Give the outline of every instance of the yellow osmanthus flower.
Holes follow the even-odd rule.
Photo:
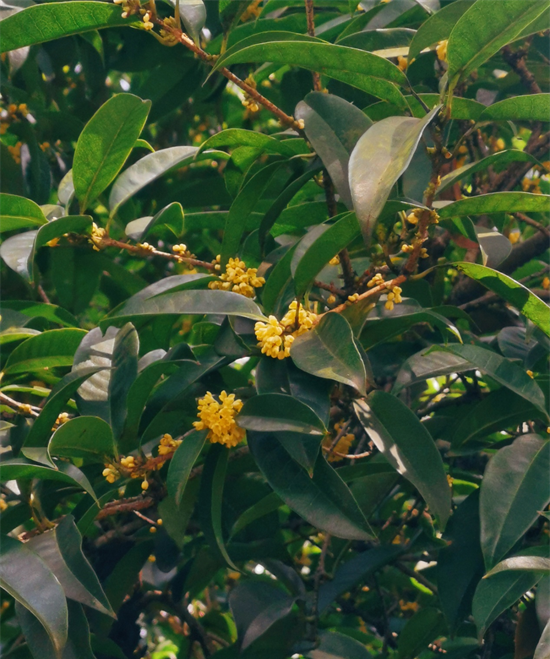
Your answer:
[[[351,433],[347,433],[340,438],[336,445],[328,455],[328,462],[335,462],[343,460],[343,455],[348,455],[350,447],[356,437]],[[322,444],[323,448],[329,450],[331,447],[335,438],[329,434],[324,437]],[[338,434],[343,423],[335,423],[334,430],[335,434]]]
[[[260,7],[262,0],[254,0],[246,9],[242,14],[240,18],[241,22],[245,22],[252,18],[258,18],[261,13],[262,8]]]
[[[331,259],[330,258],[329,265],[334,266],[336,266],[340,264],[340,259],[339,255],[336,255],[336,256]]]
[[[21,152],[22,142],[18,141],[15,146],[9,146],[7,147],[9,152],[16,164],[20,164],[21,162]]]
[[[0,498],[0,512],[4,512],[8,507],[8,505],[3,495],[1,495]]]
[[[270,315],[267,322],[257,322],[255,325],[255,335],[259,342],[257,347],[261,347],[261,352],[272,358],[283,359],[290,356],[290,348],[295,338],[290,334],[284,335],[285,328],[279,322],[275,316]]]
[[[92,232],[89,241],[92,244],[95,251],[100,251],[101,245],[102,247],[102,242],[106,232],[104,228],[100,227],[94,222],[92,225]]]
[[[328,305],[332,305],[336,302],[336,298],[335,295],[331,294],[327,299],[327,303]]]
[[[193,423],[197,430],[209,429],[207,439],[212,443],[219,443],[228,447],[233,447],[240,443],[245,437],[245,430],[238,426],[235,417],[242,408],[243,404],[240,399],[236,399],[235,394],[227,394],[226,391],[222,391],[219,397],[219,403],[210,392],[198,401],[198,416],[200,420]]]
[[[177,440],[173,439],[171,435],[166,433],[164,434],[159,443],[158,450],[158,455],[161,456],[169,454],[174,452],[178,447],[182,441],[181,439]]]
[[[355,303],[359,298],[359,294],[358,293],[354,293],[354,294],[348,296],[347,301],[351,303]]]
[[[68,413],[64,412],[59,414],[52,428],[52,432],[56,430],[58,428],[65,423],[69,421],[70,418]]]
[[[255,295],[255,288],[259,288],[265,284],[265,278],[257,276],[257,268],[248,268],[244,262],[237,258],[230,258],[226,266],[225,272],[221,274],[219,280],[210,282],[209,289],[231,291],[237,293],[252,299]],[[219,265],[220,257],[216,256],[215,267]]]
[[[408,57],[398,56],[397,61],[398,59],[398,68],[402,71],[406,71],[406,70],[408,66]]]
[[[370,288],[384,284],[384,280],[383,276],[379,273],[376,273],[373,278],[368,282],[367,287]]]
[[[548,290],[550,289],[550,278],[546,277],[545,276],[541,284],[543,289]]]
[[[399,286],[394,286],[391,292],[387,294],[387,300],[384,307],[388,310],[393,310],[395,304],[398,304],[402,302],[401,294],[402,290]]]
[[[530,192],[534,194],[542,194],[540,187],[540,179],[535,177],[531,178],[525,177],[522,181],[522,188],[524,192]]]
[[[108,483],[112,484],[120,478],[121,474],[117,467],[113,464],[107,463],[102,473],[103,477],[107,480]]]
[[[442,40],[437,44],[436,49],[436,53],[439,60],[443,62],[447,62],[447,54],[448,40]]]

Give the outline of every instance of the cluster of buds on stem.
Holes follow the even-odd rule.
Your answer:
[[[198,413],[199,421],[192,423],[198,431],[208,429],[207,439],[212,443],[219,443],[228,447],[233,447],[240,443],[245,437],[245,430],[239,427],[234,417],[242,410],[243,402],[232,394],[228,395],[226,391],[222,391],[217,401],[210,392],[198,401]]]
[[[295,338],[308,331],[317,323],[317,315],[301,306],[298,310],[298,303],[294,300],[289,307],[288,311],[279,322],[275,316],[269,316],[268,322],[256,322],[255,327],[255,333],[261,352],[273,358],[281,360],[290,356],[290,350]]]
[[[104,228],[100,227],[94,222],[92,225],[92,230],[91,235],[89,241],[93,246],[94,251],[99,251],[103,247],[102,243],[106,233],[106,231]]]
[[[209,288],[213,290],[222,290],[235,292],[249,298],[255,297],[255,288],[259,288],[265,284],[265,278],[257,276],[257,268],[248,268],[244,262],[237,258],[230,258],[226,266],[225,272],[220,275],[219,280],[213,281],[208,284]],[[221,270],[221,257],[219,254],[213,262],[215,270]]]

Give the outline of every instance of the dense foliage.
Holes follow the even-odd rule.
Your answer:
[[[550,659],[550,594],[549,287],[550,0],[361,0],[137,0],[49,2],[2,0],[0,121],[2,304],[0,513],[0,654],[7,659],[207,658],[226,659],[384,659]]]

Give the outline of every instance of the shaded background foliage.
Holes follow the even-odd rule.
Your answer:
[[[38,4],[15,0],[0,3],[2,58],[0,136],[2,257],[0,526],[1,652],[5,657],[119,657],[406,658],[550,658],[548,522],[550,497],[548,428],[549,280],[549,9],[547,0],[344,0],[179,1],[183,34],[175,21],[144,30],[146,17],[165,22],[173,13],[171,3],[123,6],[98,1]],[[226,390],[245,403],[236,420],[247,432],[246,443],[233,448],[211,443],[194,427],[198,398]],[[294,341],[289,357],[277,360],[259,352],[253,325],[273,313],[280,321],[293,300],[323,317]],[[211,262],[220,253],[222,265],[237,255],[267,281],[255,299],[207,287],[218,275]]]

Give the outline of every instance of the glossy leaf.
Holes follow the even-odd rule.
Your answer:
[[[114,96],[102,105],[86,125],[78,140],[75,152],[73,166],[73,178],[76,196],[80,203],[81,211],[85,210],[105,189],[113,180],[120,171],[131,152],[145,124],[151,105],[151,101],[144,101],[136,96],[122,93]]]
[[[65,328],[67,329],[50,330],[28,339],[13,350],[9,357],[4,369],[6,375],[12,375],[31,371],[38,372],[45,369],[68,366],[72,364],[75,352],[82,339],[86,335],[86,331],[74,328]]]
[[[109,425],[103,420],[97,417],[81,416],[72,419],[60,426],[55,432],[48,445],[49,455],[67,458],[75,457],[84,458],[89,461],[103,463],[109,458],[113,458],[117,453],[112,431]]]
[[[532,556],[517,556],[503,560],[499,563],[486,574],[485,579],[504,571],[510,571],[533,572],[542,574],[544,576],[550,575],[550,558]]]
[[[199,152],[200,153],[207,149],[216,149],[222,147],[230,147],[237,148],[245,146],[254,148],[267,153],[277,154],[288,157],[295,155],[297,151],[295,147],[291,146],[288,140],[280,140],[275,137],[254,131],[234,128],[230,128],[219,132],[207,139],[200,147]]]
[[[517,36],[540,15],[547,10],[550,4],[544,0],[502,0],[496,5],[490,0],[479,0],[461,16],[452,30],[448,41],[447,57],[449,65],[448,76],[453,86],[461,79],[465,78]]]
[[[522,192],[499,192],[463,199],[447,205],[437,210],[441,219],[445,219],[460,216],[487,214],[505,212],[509,213],[520,212],[550,212],[550,195],[541,195]]]
[[[43,225],[47,223],[46,217],[40,207],[32,201],[28,199],[14,195],[2,193],[0,196],[0,232],[11,231],[15,229],[32,228]]]
[[[111,365],[112,369],[109,384],[108,395],[110,407],[110,419],[114,436],[118,437],[122,433],[128,411],[127,406],[127,398],[129,390],[137,377],[138,369],[139,337],[135,328],[131,323],[127,323],[116,335],[113,346]]]
[[[481,121],[547,121],[550,114],[550,94],[544,93],[539,94],[525,95],[508,98],[497,102],[486,108],[482,113],[479,119]]]
[[[550,307],[521,283],[502,273],[474,263],[461,262],[457,264],[459,270],[500,296],[520,311],[548,336],[550,336]]]
[[[534,405],[544,413],[548,415],[544,394],[538,384],[520,367],[515,363],[499,355],[495,352],[479,346],[454,344],[446,347],[433,347],[434,351],[446,351],[470,362],[471,369],[478,369],[495,380],[503,386],[508,388]]]
[[[201,31],[205,24],[206,20],[206,8],[203,0],[179,0],[179,14],[186,31],[193,39],[198,46],[199,44]],[[176,0],[170,0],[172,5],[176,7]]]
[[[169,496],[174,498],[176,505],[180,505],[192,469],[205,444],[207,431],[192,431],[184,437],[182,442],[171,459],[167,479],[167,487]]]
[[[406,117],[390,117],[376,123],[360,138],[350,157],[349,170],[349,178],[354,207],[365,241],[369,244],[377,220],[390,194],[391,189],[410,163],[424,131],[439,110],[438,105],[422,119]]]
[[[542,634],[537,645],[535,653],[533,659],[548,659],[550,656],[550,621],[548,621],[542,632]]]
[[[409,619],[399,636],[398,643],[398,656],[402,659],[412,659],[428,647],[428,645],[446,631],[443,616],[439,610],[433,607],[426,607],[417,612],[413,617]]]
[[[536,520],[538,516],[538,511],[544,509],[550,501],[550,485],[546,476],[550,467],[550,443],[536,435],[525,435],[515,440],[513,444],[500,450],[491,460],[487,467],[481,488],[480,510],[481,520],[481,541],[485,563],[488,570],[494,567],[514,546]]]
[[[103,28],[139,24],[140,17],[122,18],[119,7],[102,4],[91,5],[87,2],[81,1],[75,1],[65,5],[58,5],[53,3],[28,7],[23,11],[9,16],[3,23],[3,36],[1,48],[1,53],[59,38]]]
[[[31,277],[29,270],[29,258],[32,252],[37,234],[37,230],[31,230],[10,237],[3,241],[0,247],[0,256],[6,264],[9,267],[26,280],[29,281]]]
[[[372,125],[372,121],[356,107],[338,96],[316,92],[311,92],[296,106],[295,117],[304,121],[304,130],[312,146],[323,162],[341,198],[349,209],[353,207],[348,178],[348,169],[349,157],[358,140],[368,128]]]
[[[167,228],[173,236],[178,237],[183,233],[184,221],[184,214],[180,203],[175,202],[167,206],[161,210],[153,217],[144,217],[130,222],[126,225],[125,232],[131,239],[137,242],[141,242],[150,234],[155,234]]]
[[[371,530],[349,489],[321,455],[318,458],[312,477],[290,457],[288,453],[276,439],[274,435],[255,433],[249,433],[249,443],[253,456],[269,484],[285,503],[308,522],[338,537],[352,539],[368,539],[371,535]]]
[[[315,327],[297,338],[291,347],[291,356],[295,364],[301,369],[313,375],[343,383],[353,387],[364,396],[366,392],[366,375],[364,363],[355,343],[352,331],[347,321],[341,316],[335,313],[327,313]]]
[[[7,591],[18,602],[31,612],[41,623],[58,654],[62,652],[67,640],[68,630],[68,615],[66,598],[60,583],[44,562],[23,543],[4,535],[2,539],[2,548],[0,552],[0,587]],[[21,578],[22,573],[26,575],[26,579]]]
[[[423,497],[432,512],[438,519],[441,526],[445,526],[451,511],[451,493],[441,457],[430,434],[410,409],[402,401],[391,394],[381,391],[375,391],[364,400],[354,402],[354,409],[361,423],[379,450],[395,469],[415,486]]]
[[[213,444],[210,448],[206,460],[201,479],[201,485],[199,497],[199,516],[202,529],[211,550],[220,556],[230,568],[238,570],[227,553],[223,536],[222,519],[222,508],[223,492],[228,459],[228,452],[225,446],[218,444]]]
[[[248,400],[237,417],[237,422],[239,426],[248,430],[267,432],[295,432],[314,435],[319,435],[325,432],[324,424],[311,407],[290,396],[272,393],[258,395]]]

